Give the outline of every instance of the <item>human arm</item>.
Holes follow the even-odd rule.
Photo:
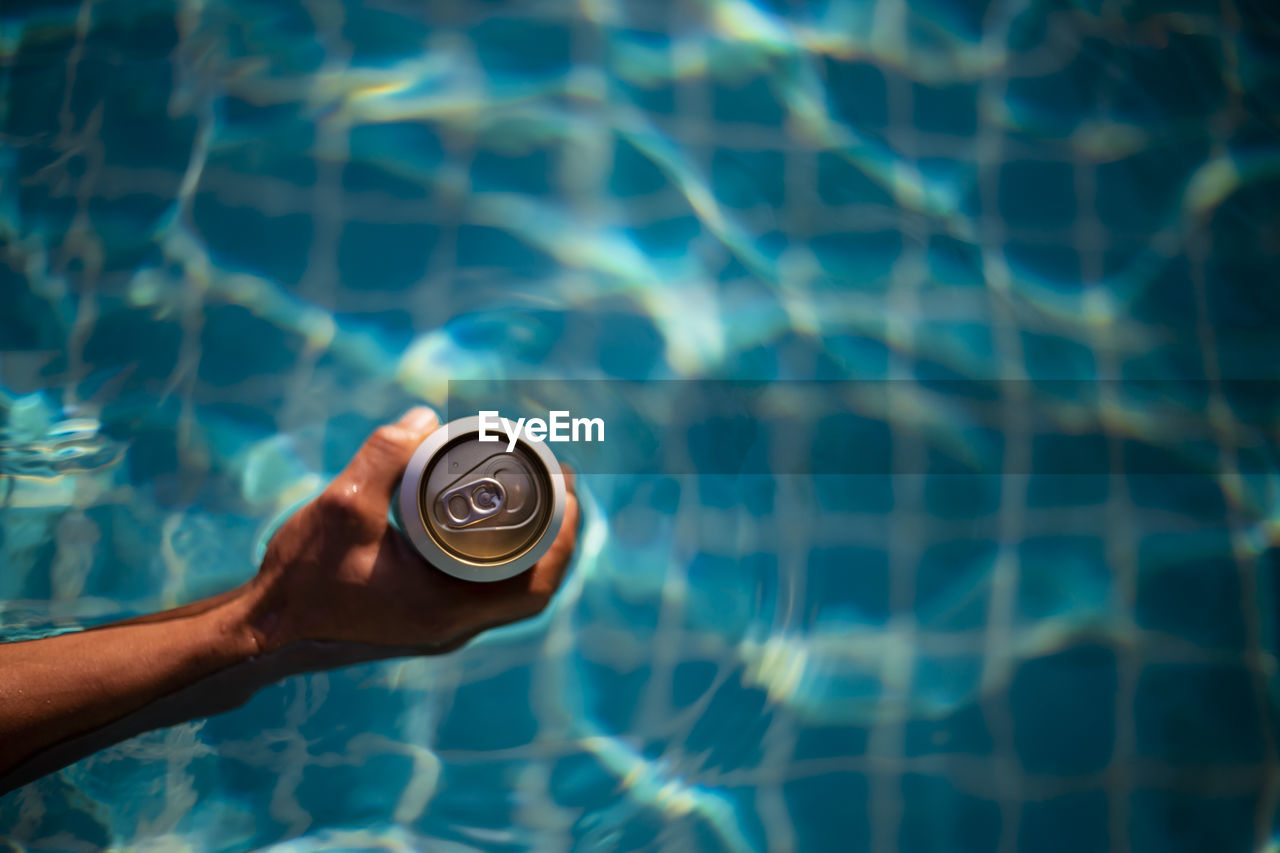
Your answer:
[[[550,550],[532,569],[513,578],[492,584],[468,583],[432,569],[387,521],[387,508],[409,456],[438,423],[428,409],[414,409],[397,423],[379,428],[325,492],[290,518],[273,537],[256,577],[232,591],[170,611],[56,637],[0,645],[0,792],[103,746],[145,730],[223,711],[243,703],[257,689],[287,675],[380,658],[450,651],[485,629],[531,616],[545,607],[564,575],[576,541],[579,506],[570,488],[565,520]]]

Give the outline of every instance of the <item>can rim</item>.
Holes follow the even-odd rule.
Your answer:
[[[552,506],[546,529],[533,545],[509,561],[490,565],[465,561],[443,550],[429,533],[422,518],[418,497],[421,481],[433,456],[451,442],[470,433],[479,431],[481,418],[477,415],[453,420],[441,426],[419,445],[406,467],[397,496],[400,519],[403,530],[419,553],[436,568],[452,576],[471,581],[492,582],[513,577],[527,570],[550,549],[565,515],[567,498],[563,472],[556,458],[544,442],[528,442],[522,437],[518,438],[519,444],[535,455],[546,469],[550,483]]]

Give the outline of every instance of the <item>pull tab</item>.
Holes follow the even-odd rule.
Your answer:
[[[505,490],[499,481],[490,477],[483,477],[464,484],[457,486],[441,494],[438,500],[443,511],[443,517],[450,528],[464,528],[497,514],[504,506],[506,497]]]

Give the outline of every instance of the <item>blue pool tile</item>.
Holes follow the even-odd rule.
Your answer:
[[[861,334],[836,333],[823,336],[822,342],[828,353],[841,366],[843,376],[877,379],[887,376],[890,350],[884,342],[873,337],[873,331]]]
[[[460,225],[457,232],[456,264],[461,268],[503,269],[515,276],[522,278],[539,278],[557,268],[555,261],[540,249],[528,243],[512,232],[499,228],[476,225]]]
[[[677,664],[672,673],[671,703],[677,709],[688,707],[707,694],[715,683],[720,667],[715,661],[686,661]]]
[[[756,516],[763,516],[772,511],[773,497],[772,485],[765,475],[747,474],[740,476],[728,474],[701,474],[698,478],[697,488],[701,506],[730,510],[747,511]]]
[[[1106,502],[1110,494],[1110,476],[1104,469],[1095,467],[1076,473],[1034,473],[1028,482],[1026,494],[1026,501],[1028,508],[1097,506]],[[1050,467],[1056,472],[1063,470],[1078,453],[1082,453],[1083,459],[1091,463],[1104,457],[1099,456],[1091,450],[1080,451],[1072,450],[1060,451],[1047,451],[1054,461]],[[1038,442],[1033,445],[1033,453],[1040,459],[1039,453],[1046,452],[1044,445]]]
[[[721,556],[708,553],[701,553],[694,556],[687,569],[687,580],[690,591],[685,613],[690,626],[705,631],[713,631],[732,638],[742,637],[753,623],[767,614],[771,616],[777,604],[778,578],[777,555],[764,553],[742,556]]]
[[[631,668],[620,667],[615,664],[598,664],[588,660],[582,660],[578,664],[584,685],[583,700],[587,712],[609,730],[631,730],[634,724],[634,715],[643,702],[651,676],[650,668],[646,666]]]
[[[101,313],[85,345],[83,358],[106,369],[126,367],[130,372],[127,382],[145,385],[169,378],[179,361],[179,354],[184,334],[181,325],[157,322],[153,311],[132,309],[123,305],[113,306],[105,305],[100,308]]]
[[[893,205],[893,196],[885,187],[882,181],[877,179],[867,166],[854,160],[849,154],[842,152],[820,152],[817,157],[817,190],[819,198],[826,204],[835,207],[858,204],[889,206]]]
[[[890,285],[889,274],[902,251],[903,239],[900,232],[879,230],[842,232],[814,235],[809,244],[821,268],[845,286],[857,290],[873,292],[885,292]]]
[[[568,71],[572,62],[572,33],[569,24],[560,21],[520,19],[511,17],[493,16],[482,21],[468,30],[468,36],[475,47],[477,58],[486,72],[493,78],[513,82],[559,75]]]
[[[255,138],[252,144],[232,145],[212,150],[200,179],[199,190],[202,195],[209,193],[217,197],[226,183],[234,190],[244,174],[262,174],[272,181],[286,183],[290,190],[296,189],[295,198],[307,199],[306,192],[316,185],[319,172],[319,161],[307,151],[312,134],[308,126],[297,120],[281,122],[278,127],[247,126],[239,132]],[[248,192],[264,192],[251,185]],[[231,209],[242,210],[247,208],[228,205]],[[247,212],[258,213],[250,207]]]
[[[1257,765],[1266,751],[1257,697],[1251,675],[1242,665],[1186,664],[1149,664],[1140,677],[1135,698],[1134,721],[1139,753],[1177,765]]]
[[[1139,0],[1126,10],[1126,17],[1131,20],[1143,21],[1153,14],[1183,13],[1190,14],[1213,14],[1220,9],[1212,0]]]
[[[619,198],[630,198],[654,193],[669,185],[669,179],[657,162],[643,150],[628,139],[618,138],[615,142],[609,184],[610,191]]]
[[[19,45],[18,50],[29,56],[33,53],[42,58],[12,63],[7,69],[8,77],[6,93],[7,106],[6,121],[8,132],[18,139],[44,133],[58,126],[63,94],[67,83],[67,62],[60,60],[74,45],[74,35],[69,28],[62,37],[55,37],[50,34],[37,35],[35,30],[30,31]],[[32,145],[31,154],[38,150]]]
[[[1133,853],[1249,853],[1257,849],[1253,832],[1257,795],[1245,796],[1224,793],[1219,795],[1156,789],[1146,789],[1133,792],[1130,803],[1129,837]]]
[[[822,65],[833,114],[857,129],[884,128],[888,122],[888,102],[887,87],[883,72],[873,64],[865,62],[849,62],[827,57]]]
[[[38,795],[44,807],[33,814],[30,808],[22,808],[23,804],[30,801],[25,797],[7,797],[0,801],[0,821],[7,826],[18,827],[26,824],[35,837],[48,839],[57,838],[75,839],[75,843],[107,850],[112,844],[112,820],[93,807],[72,784],[63,783],[56,786],[42,785],[43,790]]]
[[[1011,18],[1008,30],[1008,46],[1011,51],[1020,53],[1032,50],[1042,45],[1045,41],[1049,22],[1054,10],[1050,7],[1039,5],[1030,5],[1020,9]]]
[[[35,180],[34,176],[49,168],[59,159],[57,154],[34,147],[19,149],[16,156],[16,173],[24,179],[15,187],[17,205],[24,213],[24,223],[35,233],[61,234],[66,232],[76,214],[78,205],[74,196],[54,191],[48,183]]]
[[[697,755],[699,770],[721,773],[758,765],[761,759],[763,739],[774,717],[766,692],[760,688],[748,686],[732,675],[717,690],[684,739],[680,749],[690,755]]]
[[[1141,354],[1125,360],[1121,369],[1121,378],[1130,383],[1153,380],[1161,378],[1172,381],[1176,379],[1182,380],[1176,388],[1179,398],[1194,410],[1206,411],[1211,387],[1206,380],[1202,353],[1177,344],[1153,346]]]
[[[1172,120],[1207,117],[1226,105],[1228,92],[1222,71],[1224,60],[1220,38],[1216,36],[1168,31],[1163,36],[1165,46],[1136,46],[1128,52],[1125,75],[1115,87],[1116,108],[1121,114],[1139,122],[1168,122]]]
[[[959,754],[981,756],[992,755],[994,743],[982,706],[976,702],[961,705],[955,710],[942,716],[922,718],[908,721],[906,726],[904,748],[906,756]]]
[[[825,759],[835,756],[860,756],[866,753],[870,730],[866,727],[853,724],[843,725],[806,725],[796,731],[794,757],[798,761],[809,759]]]
[[[301,280],[306,270],[311,245],[313,224],[309,216],[301,214],[274,216],[261,213],[253,209],[224,204],[212,192],[201,192],[196,196],[192,216],[198,232],[219,264],[228,269],[251,272],[282,284],[295,285]]]
[[[12,531],[6,532],[0,527],[0,553],[5,557],[10,569],[0,576],[0,599],[8,601],[26,599],[35,601],[48,600],[52,597],[52,573],[46,568],[52,565],[57,545],[53,538],[42,538],[31,541],[30,537],[19,537],[23,528],[39,530],[45,521],[43,511],[36,511],[26,508],[10,508],[6,513],[14,527]]]
[[[872,625],[885,623],[890,613],[889,589],[890,579],[888,554],[884,550],[852,546],[834,548],[814,548],[809,552],[805,574],[805,625],[820,622],[848,625]]]
[[[768,475],[752,475],[744,478],[740,481],[739,496],[742,508],[751,515],[761,519],[769,518],[776,511],[777,489],[776,480]]]
[[[1098,772],[1107,767],[1113,752],[1117,679],[1115,656],[1109,648],[1096,646],[1079,646],[1061,652],[1025,661],[1016,671],[1008,693],[1013,717],[1015,748],[1026,772],[1060,775],[1074,775]]]
[[[371,194],[401,200],[424,200],[428,197],[429,187],[423,180],[405,175],[383,165],[353,160],[344,165],[342,173],[342,186],[345,192],[352,195]]]
[[[1029,623],[1061,616],[1091,614],[1101,617],[1109,608],[1112,591],[1113,568],[1107,562],[1104,541],[1097,537],[1071,536],[1028,537],[1018,545],[1019,574],[1018,578],[1017,611],[1020,618]]]
[[[1099,851],[1109,849],[1109,832],[1108,799],[1106,791],[1099,790],[1067,794],[1045,800],[1031,800],[1023,803],[1019,823],[1018,850],[1027,853],[1077,853],[1088,850]]]
[[[814,424],[809,471],[818,473],[865,475],[885,475],[893,473],[891,464],[893,447],[892,432],[887,422],[846,412],[825,415]]]
[[[1280,337],[1274,334],[1273,328],[1265,328],[1255,325],[1249,327],[1237,328],[1219,338],[1216,351],[1220,375],[1233,379],[1275,380],[1277,376],[1275,365],[1280,364]]]
[[[593,315],[599,347],[595,362],[608,375],[624,379],[643,378],[659,364],[666,343],[663,336],[649,317],[638,311],[611,311],[603,309]]]
[[[168,119],[169,91],[154,91],[154,79],[167,79],[172,73],[168,61],[136,63],[124,70],[119,63],[109,63],[100,68],[81,67],[78,75],[105,74],[113,80],[112,88],[123,85],[130,94],[124,97],[99,91],[90,95],[94,108],[101,111],[101,126],[98,138],[114,166],[173,170],[174,177],[184,171],[192,156],[200,121],[194,115]],[[145,97],[136,97],[140,92],[149,92]]]
[[[623,851],[640,851],[653,849],[670,825],[663,814],[656,809],[615,808],[601,814],[581,816],[575,826],[575,841],[580,849],[605,849]],[[611,817],[610,812],[616,813],[619,817]]]
[[[919,324],[917,334],[919,357],[912,367],[921,386],[940,395],[966,398],[955,401],[963,405],[970,400],[998,400],[998,384],[973,380],[972,375],[995,375],[995,356],[989,327],[982,324],[967,322],[926,322]],[[964,359],[964,369],[956,369],[957,359]]]
[[[392,63],[398,59],[415,56],[427,50],[431,27],[411,14],[397,14],[392,11],[351,3],[345,4],[342,22],[342,36],[351,52],[351,62],[356,65],[379,65]]]
[[[1217,328],[1242,332],[1254,331],[1274,334],[1276,323],[1280,321],[1280,297],[1270,288],[1258,286],[1258,282],[1267,279],[1274,267],[1274,258],[1262,256],[1256,252],[1238,252],[1235,256],[1215,259],[1206,263],[1206,298],[1208,310],[1208,318]],[[1229,377],[1250,375],[1227,372]]]
[[[989,10],[994,4],[989,0],[931,0],[916,7],[919,16],[930,22],[936,22],[945,26],[946,30],[964,38],[967,43],[974,44],[981,42],[986,31],[986,23]]]
[[[669,53],[664,49],[650,50],[644,52],[644,71],[638,75],[633,71],[623,71],[619,68],[617,75],[611,79],[610,97],[618,102],[631,104],[636,108],[655,117],[670,117],[676,112],[676,93],[678,82]],[[622,64],[620,57],[626,54],[626,49],[611,43],[608,53],[615,63]]]
[[[492,677],[463,684],[457,689],[448,713],[441,722],[437,735],[437,747],[441,749],[486,750],[510,748],[531,742],[536,735],[537,723],[527,702],[531,687],[531,671],[526,668],[514,668]],[[495,701],[495,697],[506,697],[501,701]]]
[[[298,336],[256,315],[249,309],[239,304],[210,305],[206,311],[200,339],[202,351],[210,357],[201,359],[198,367],[201,380],[217,387],[232,387],[253,377],[270,377],[281,381],[287,374],[300,345]],[[253,341],[253,347],[245,347],[245,341]]]
[[[922,719],[943,719],[974,703],[980,702],[984,663],[980,656],[976,654],[918,655],[912,674],[911,699]],[[985,742],[977,727],[967,729],[967,736],[973,737],[968,746],[979,749]],[[938,738],[940,747],[945,746],[946,737],[955,732],[945,731]],[[938,730],[925,725],[924,729],[932,739]],[[939,636],[945,636],[944,629],[939,631]]]
[[[395,754],[373,754],[354,759],[351,764],[328,766],[318,764],[308,767],[301,777],[294,792],[298,805],[313,817],[312,829],[332,825],[348,825],[362,821],[375,821],[386,813],[386,791],[401,791],[410,784],[415,770],[410,756]],[[368,784],[369,779],[378,779],[378,786]]]
[[[345,287],[364,292],[402,292],[419,282],[425,274],[433,251],[440,239],[439,229],[431,225],[416,223],[395,224],[381,223],[374,224],[352,221],[344,225],[338,246],[338,271]]]
[[[1056,301],[1079,294],[1085,283],[1081,278],[1079,253],[1069,245],[1050,245],[1013,239],[1004,244],[1005,258],[1012,272],[1027,290],[1031,298],[1035,299],[1035,288],[1042,288],[1052,294]]]
[[[976,132],[978,120],[978,97],[980,87],[971,83],[960,82],[940,85],[924,85],[917,83],[912,86],[913,126],[922,131],[968,136]]]
[[[1034,134],[1050,138],[1062,138],[1073,132],[1083,116],[1089,115],[1094,108],[1098,95],[1112,75],[1098,58],[1112,48],[1102,39],[1085,39],[1081,49],[1068,59],[1065,67],[1046,74],[1031,76],[1014,75],[1008,82],[1006,104],[1021,127]],[[1034,11],[1020,17],[1015,28],[1020,38],[1032,42],[1045,39],[1051,25],[1047,10],[1037,15]]]
[[[894,477],[891,473],[859,475],[855,474],[821,475],[815,482],[818,504],[824,510],[830,512],[857,512],[879,514],[888,513],[894,506]]]
[[[706,474],[733,475],[768,472],[769,446],[777,438],[770,435],[763,425],[745,413],[738,415],[728,414],[702,417],[702,421],[685,427],[683,439],[695,471]]]
[[[1028,491],[1028,500],[1038,506],[1072,503],[1095,503],[1106,498],[1108,490],[1108,477],[1111,467],[1111,449],[1108,437],[1102,433],[1054,434],[1033,435],[1031,446],[1031,463],[1033,476]]]
[[[944,777],[908,773],[902,779],[903,814],[900,823],[898,850],[904,853],[944,853],[955,850],[963,850],[967,853],[994,853],[999,847],[1002,830],[1000,807],[996,802],[961,791],[953,782]]]
[[[745,152],[727,148],[717,150],[713,155],[711,172],[713,189],[717,197],[723,204],[736,209],[748,209],[760,204],[773,208],[781,208],[784,201],[784,154],[776,151]]]
[[[550,769],[549,792],[554,802],[562,806],[582,808],[589,812],[604,808],[617,799],[622,783],[603,765],[595,754],[587,752],[569,754],[556,760]]]
[[[1280,626],[1269,616],[1280,611],[1280,547],[1272,545],[1261,553],[1252,567],[1257,590],[1257,601],[1252,604],[1259,612],[1260,623],[1260,641],[1265,649],[1276,648],[1280,638]]]
[[[1193,533],[1173,533],[1145,538],[1140,545],[1138,587],[1134,606],[1137,622],[1145,629],[1167,633],[1205,647],[1235,649],[1243,648],[1245,633],[1240,584],[1240,570],[1232,556],[1233,550],[1228,531],[1208,529]]]
[[[715,792],[717,814],[701,816],[691,828],[691,849],[703,851],[730,849],[744,845],[736,839],[742,839],[748,849],[759,850],[769,849],[770,843],[770,834],[758,807],[758,792],[752,787],[741,786],[728,789],[718,788]],[[726,812],[718,808],[722,802],[731,810],[731,816],[726,819],[719,817]]]
[[[640,501],[621,501],[611,516],[611,531],[620,543],[625,543],[629,546],[645,545],[653,541],[655,537],[663,535],[667,527],[666,517],[654,512]]]
[[[925,506],[929,513],[940,518],[971,519],[987,516],[997,511],[1003,492],[1002,479],[994,474],[969,474],[956,470],[957,464],[948,457],[931,451],[928,472],[925,483]]]
[[[483,149],[477,151],[472,161],[470,175],[472,189],[477,192],[507,192],[538,196],[548,194],[552,189],[552,178],[556,165],[553,147],[539,146],[516,154]]]
[[[1186,473],[1194,463],[1185,457],[1127,442],[1124,450],[1126,466],[1136,469],[1126,477],[1132,501],[1138,506],[1165,510],[1187,518],[1210,522],[1222,519],[1226,511],[1226,504],[1221,485],[1209,477]]]
[[[998,553],[998,543],[982,539],[956,539],[928,546],[922,554],[916,570],[914,609],[922,623],[938,630],[962,630],[978,628],[986,621],[989,591],[986,581],[993,569]]]
[[[825,346],[823,340],[813,335],[794,332],[787,332],[776,335],[767,345],[752,347],[749,351],[750,355],[734,366],[736,375],[747,376],[773,375],[778,379],[788,381],[826,381],[847,378],[850,373],[842,353],[833,353]],[[800,413],[801,420],[808,412]]]
[[[1203,143],[1182,139],[1176,146],[1154,147],[1111,162],[1098,164],[1096,176],[1097,185],[1096,208],[1102,226],[1128,233],[1151,233],[1165,226],[1169,220],[1185,184],[1206,153]]]
[[[439,779],[437,791],[430,804],[430,816],[437,821],[438,833],[459,844],[474,837],[468,829],[486,830],[509,842],[511,828],[521,823],[516,812],[521,799],[517,764],[494,760],[475,762],[452,762],[446,765]],[[492,843],[486,846],[498,850],[518,850],[514,844],[499,845]]]
[[[1241,436],[1239,447],[1264,445],[1263,450],[1272,462],[1275,458],[1274,451],[1264,447],[1267,443],[1265,438],[1266,424],[1273,423],[1280,414],[1280,377],[1259,377],[1255,380],[1245,379],[1220,381],[1217,387],[1238,422],[1252,428],[1252,435]],[[1258,355],[1263,358],[1268,348],[1260,348]]]
[[[721,78],[712,89],[712,115],[716,120],[724,122],[758,124],[777,127],[782,125],[786,115],[786,108],[775,93],[767,77],[754,77],[744,80]]]
[[[1067,228],[1072,225],[1077,214],[1073,166],[1069,163],[1034,160],[1013,160],[1000,166],[999,197],[999,213],[1013,230]]]
[[[928,239],[928,264],[933,286],[940,289],[965,288],[978,288],[986,286],[983,272],[981,246],[944,234],[935,234]]]
[[[440,129],[430,121],[390,121],[385,123],[357,125],[350,130],[349,144],[351,163],[362,162],[378,163],[385,165],[401,164],[412,167],[429,167],[441,163],[444,157],[444,152]]]
[[[153,483],[159,479],[170,476],[181,469],[180,447],[176,430],[167,428],[143,428],[134,432],[134,443],[129,452],[128,461],[130,473],[136,482]]]
[[[784,782],[783,792],[796,834],[798,850],[826,850],[837,838],[840,849],[855,851],[870,850],[871,820],[868,807],[870,787],[866,776],[849,772],[834,772]]]
[[[229,17],[223,21],[228,27],[225,35],[227,53],[234,59],[257,59],[265,57],[269,63],[265,75],[282,77],[303,76],[314,73],[326,59],[326,42],[317,31],[316,20],[303,6],[278,7],[268,3],[242,1],[238,6],[234,25]]]
[[[700,220],[696,216],[685,215],[657,221],[633,228],[632,232],[638,246],[651,258],[666,260],[685,257],[694,241],[702,235],[703,231]]]

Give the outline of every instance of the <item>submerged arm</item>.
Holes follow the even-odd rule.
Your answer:
[[[579,506],[571,490],[565,520],[551,549],[532,569],[516,577],[490,584],[467,583],[432,569],[387,522],[388,505],[402,470],[417,446],[438,424],[428,409],[414,409],[394,425],[380,427],[326,491],[292,517],[273,537],[257,576],[230,592],[172,610],[76,633],[0,645],[0,792],[7,791],[122,739],[148,730],[236,708],[262,687],[290,675],[383,658],[445,652],[461,646],[482,630],[531,616],[545,607],[564,575],[576,541]]]

